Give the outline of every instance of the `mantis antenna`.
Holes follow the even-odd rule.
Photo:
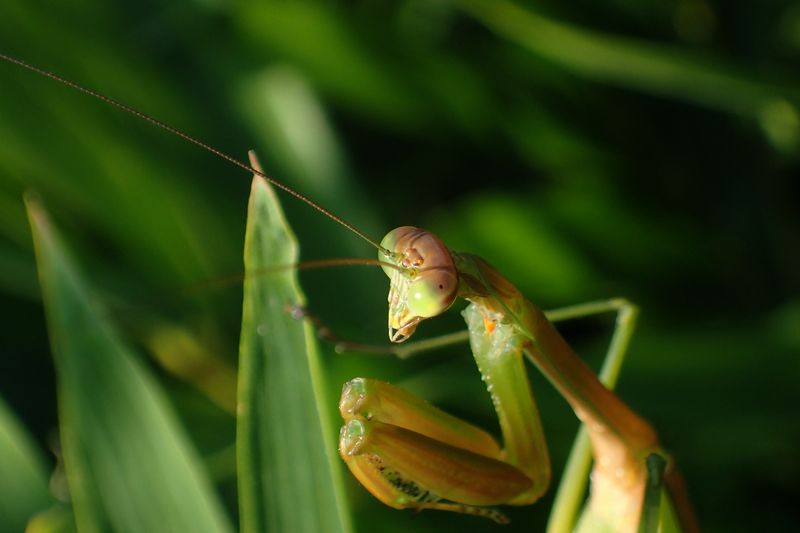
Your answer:
[[[310,270],[334,267],[361,265],[370,266],[377,266],[400,271],[403,269],[395,264],[370,258],[331,258],[305,261],[287,265],[280,265],[247,271],[249,275],[264,275],[276,273],[288,270]],[[245,273],[239,272],[210,280],[198,282],[182,288],[181,290],[191,292],[198,290],[215,289],[241,283],[245,277]]]
[[[299,192],[247,164],[196,138],[147,114],[105,95],[56,74],[33,65],[17,58],[0,53],[0,59],[4,60],[61,83],[71,88],[95,98],[107,104],[122,110],[138,118],[187,141],[249,172],[261,177],[273,185],[300,200],[347,229],[377,249],[386,257],[391,257],[395,254],[383,247],[354,226]]]

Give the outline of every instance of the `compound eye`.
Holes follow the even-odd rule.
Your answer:
[[[382,240],[380,244],[381,247],[392,252],[401,252],[403,251],[398,249],[398,243],[407,238],[414,233],[421,231],[417,228],[408,226],[402,226],[390,231]],[[382,268],[386,275],[390,278],[395,270],[389,267],[382,265]],[[380,251],[378,254],[378,260],[384,262],[389,260]]]
[[[456,298],[458,286],[458,280],[456,274],[448,269],[435,269],[422,272],[419,277],[409,285],[407,300],[408,309],[413,316],[424,318],[429,318],[440,314],[447,310]]]

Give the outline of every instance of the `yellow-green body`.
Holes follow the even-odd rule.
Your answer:
[[[490,313],[495,313],[510,324],[522,339],[523,350],[569,403],[588,431],[594,455],[596,459],[592,475],[592,487],[589,509],[604,522],[614,524],[617,531],[633,531],[637,529],[647,477],[645,458],[659,449],[657,435],[650,425],[601,383],[593,372],[577,355],[540,310],[485,261],[471,254],[454,254],[462,282],[470,288],[464,290],[466,298]]]
[[[587,512],[594,522],[616,531],[636,531],[640,518],[647,480],[646,457],[659,450],[657,436],[651,427],[600,382],[592,371],[575,354],[542,312],[484,260],[474,255],[448,251],[436,237],[416,228],[402,227],[389,234],[381,244],[394,253],[389,257],[395,266],[385,269],[391,280],[389,326],[392,341],[406,341],[422,320],[443,312],[458,296],[471,302],[463,312],[467,323],[472,352],[497,412],[503,440],[502,448],[484,431],[443,412],[387,383],[358,378],[345,386],[340,407],[345,423],[340,436],[340,453],[354,475],[378,499],[395,508],[431,508],[482,515],[503,523],[504,516],[487,505],[530,505],[544,494],[550,482],[550,464],[543,431],[522,357],[525,353],[568,401],[588,431],[595,463]],[[454,290],[451,279],[458,279]]]

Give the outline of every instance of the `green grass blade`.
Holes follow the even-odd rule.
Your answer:
[[[33,514],[47,508],[53,501],[48,488],[48,479],[41,453],[25,430],[19,423],[4,401],[0,397],[0,531],[23,531],[28,521]]]
[[[687,101],[723,111],[749,116],[758,116],[780,102],[795,101],[800,97],[799,88],[762,81],[757,74],[747,73],[733,65],[691,53],[676,47],[661,46],[644,41],[580,29],[547,17],[505,0],[460,0],[458,4],[492,30],[536,54],[573,72],[602,82]]]
[[[65,504],[57,503],[48,509],[38,513],[31,518],[24,530],[27,533],[76,533],[76,528],[71,507]]]
[[[662,503],[665,470],[667,466],[667,460],[662,456],[657,453],[652,453],[646,459],[648,478],[647,484],[645,490],[639,526],[638,533],[658,533],[661,519],[663,512],[661,507]]]
[[[40,278],[59,385],[60,434],[66,472],[78,530],[85,532],[113,531],[124,532],[161,531],[230,532],[230,526],[204,473],[199,469],[197,457],[158,386],[107,321],[106,316],[66,254],[64,246],[43,209],[35,199],[26,198],[33,233]]]
[[[287,305],[304,304],[294,270],[288,269],[264,276],[264,270],[276,265],[291,265],[297,261],[298,246],[271,188],[262,178],[255,176],[250,199],[245,247],[245,270],[254,274],[245,277],[243,318],[240,351],[239,415],[237,432],[240,502],[242,530],[246,532],[276,531],[299,532],[310,531],[319,532],[348,531],[350,527],[341,481],[340,464],[336,455],[331,422],[323,403],[323,382],[313,336],[309,326],[287,314]]]
[[[683,531],[673,505],[666,491],[662,491],[662,500],[660,506],[660,518],[659,522],[660,528],[660,533],[680,533]]]
[[[585,426],[581,425],[570,452],[551,510],[547,526],[547,533],[557,533],[573,531],[585,498],[586,488],[589,482],[590,470],[592,463],[592,450],[588,432]],[[599,380],[610,390],[614,390],[618,381],[625,355],[628,349],[638,317],[638,309],[628,305],[617,317],[617,326],[611,340],[606,359],[598,375]]]

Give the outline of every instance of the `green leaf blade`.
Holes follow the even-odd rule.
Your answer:
[[[283,269],[264,275],[269,268],[292,265],[297,262],[298,246],[271,188],[262,178],[255,176],[252,187],[245,243],[245,277],[242,331],[240,345],[239,411],[237,433],[241,521],[244,532],[278,531],[348,532],[351,528],[341,481],[341,466],[335,451],[332,424],[322,403],[325,394],[318,356],[310,326],[289,316],[288,307],[305,303],[293,269]]]
[[[82,531],[171,531],[228,532],[231,528],[207,478],[198,465],[198,459],[158,386],[106,320],[107,314],[92,297],[85,283],[69,259],[44,210],[35,199],[26,198],[33,233],[40,278],[59,385],[59,420],[65,467],[78,529]]]
[[[53,503],[48,486],[48,478],[40,451],[4,401],[0,397],[0,530],[23,531],[30,518],[36,513],[45,509]]]

